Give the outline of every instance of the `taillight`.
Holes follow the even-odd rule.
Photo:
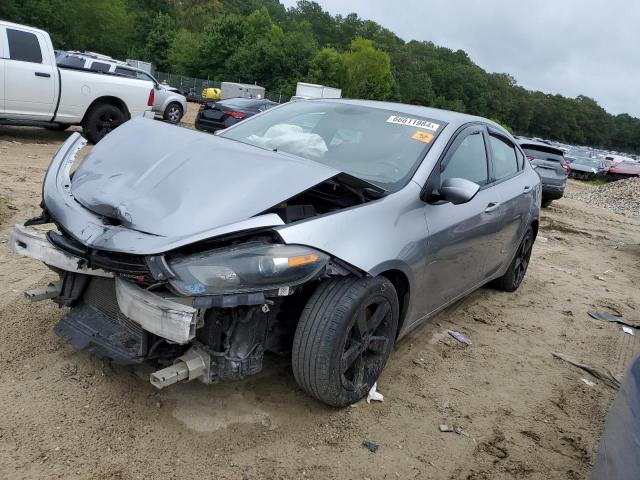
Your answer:
[[[240,120],[246,117],[246,113],[233,111],[223,111],[223,113],[232,117]]]
[[[565,163],[561,163],[562,168],[568,173],[566,174],[570,173],[571,169],[569,165],[570,164]]]
[[[154,89],[151,89],[149,94],[147,106],[152,107],[154,103],[155,97]]]
[[[530,161],[532,161],[536,158],[530,155],[526,155],[528,156],[526,158]]]

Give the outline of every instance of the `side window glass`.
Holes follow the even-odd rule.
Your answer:
[[[518,160],[516,154],[516,148],[511,142],[501,137],[493,135],[490,135],[490,142],[493,153],[493,171],[495,180],[499,180],[515,173],[519,170],[518,165]]]
[[[131,77],[133,77],[135,76],[134,72],[128,69],[120,67],[116,67],[115,69],[115,73]]]
[[[487,158],[484,140],[481,132],[476,132],[467,136],[460,144],[453,153],[440,177],[442,182],[447,179],[454,178],[463,178],[481,185],[487,184],[488,180]]]
[[[91,68],[92,70],[105,73],[105,72],[109,72],[110,66],[109,64],[100,62],[93,62]]]
[[[36,63],[42,63],[42,54],[37,36],[33,33],[7,28],[6,30],[9,48],[9,59],[14,60]]]

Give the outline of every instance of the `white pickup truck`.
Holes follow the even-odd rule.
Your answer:
[[[111,74],[68,68],[58,68],[51,40],[47,32],[35,28],[11,23],[0,20],[0,124],[41,126],[50,129],[63,130],[72,125],[82,125],[84,136],[95,144],[106,134],[132,117],[143,116],[153,118],[154,87],[153,83]]]

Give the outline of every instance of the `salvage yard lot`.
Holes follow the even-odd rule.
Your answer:
[[[640,221],[569,199],[558,200],[542,212],[540,235],[546,239],[535,244],[531,265],[522,287],[513,295],[484,288],[450,308],[400,342],[378,384],[386,401],[336,410],[312,400],[297,387],[287,360],[269,356],[265,371],[244,381],[207,387],[194,381],[158,392],[147,381],[149,371],[105,366],[64,344],[51,330],[64,312],[50,302],[28,304],[21,292],[55,278],[42,264],[11,254],[5,246],[10,225],[39,213],[41,181],[51,156],[68,134],[37,129],[0,127],[0,339],[0,476],[10,478],[299,478],[570,479],[587,478],[604,421],[615,392],[602,382],[552,357],[552,352],[560,352],[620,374],[640,347],[640,337],[623,334],[620,326],[591,320],[586,311],[596,309],[621,314],[631,320],[640,321]],[[469,347],[447,336],[447,329],[461,331],[474,342]],[[461,427],[469,436],[439,431],[440,424]],[[362,447],[364,439],[380,445],[375,454]],[[184,121],[192,125],[195,107],[192,103]],[[572,191],[590,187],[571,181],[567,187]],[[596,382],[593,387],[581,382],[582,377]]]

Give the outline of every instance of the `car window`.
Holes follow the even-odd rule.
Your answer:
[[[454,178],[464,178],[480,185],[486,185],[488,182],[488,173],[486,149],[482,133],[478,131],[467,136],[460,144],[449,158],[444,171],[441,174],[441,182],[447,179]]]
[[[378,107],[321,100],[308,100],[297,102],[289,102],[243,122],[224,132],[220,136],[281,153],[296,155],[322,164],[372,183],[389,191],[396,191],[408,182],[445,126],[446,122]]]
[[[121,67],[116,67],[115,69],[115,73],[118,74],[130,77],[134,77],[136,76],[134,71],[133,70]]]
[[[515,173],[519,170],[515,146],[505,138],[490,134],[490,142],[493,153],[493,175],[495,180],[499,180]]]
[[[551,148],[547,148],[543,146],[525,145],[521,145],[526,154],[530,160],[537,159],[547,160],[562,163],[564,159],[562,152],[558,150]]]
[[[150,81],[154,83],[155,83],[151,76],[145,72],[136,71],[135,74],[137,79],[145,80],[146,81]]]
[[[110,66],[109,64],[101,62],[94,61],[91,66],[90,68],[95,71],[102,72],[109,72]]]
[[[9,49],[9,59],[14,60],[36,63],[42,63],[42,54],[37,36],[33,33],[7,28],[6,30]]]
[[[66,54],[68,55],[63,55],[57,58],[57,65],[64,66],[76,68],[83,68],[85,64],[85,59],[76,55]]]

